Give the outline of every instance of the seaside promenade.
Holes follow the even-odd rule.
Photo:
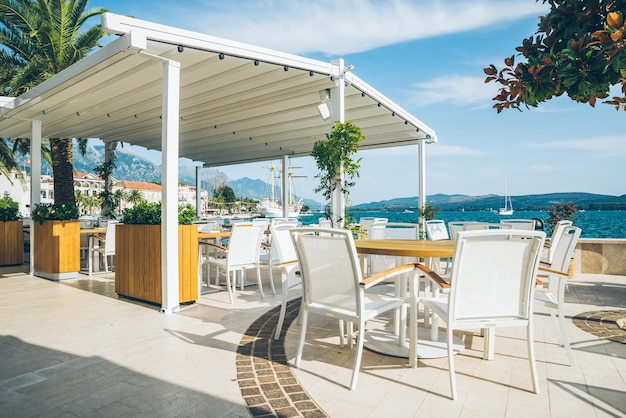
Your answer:
[[[421,360],[417,369],[407,368],[406,360],[364,351],[357,390],[347,390],[354,352],[338,345],[336,322],[314,316],[300,370],[292,367],[299,331],[296,299],[289,305],[287,323],[291,324],[278,342],[268,338],[275,327],[280,297],[267,292],[263,300],[254,288],[238,291],[234,305],[229,304],[227,291],[204,292],[198,303],[183,307],[179,314],[161,315],[156,307],[118,298],[113,291],[114,275],[85,277],[59,283],[27,275],[25,266],[0,268],[0,403],[3,416],[20,417],[42,416],[189,417],[304,416],[354,417],[626,417],[626,331],[614,329],[602,317],[626,316],[626,276],[578,274],[571,280],[566,298],[567,324],[577,365],[569,367],[564,349],[558,346],[550,318],[542,308],[535,308],[535,342],[541,394],[532,394],[523,330],[497,330],[494,361],[481,360],[483,338],[475,331],[458,333],[467,347],[456,358],[459,400],[450,401],[446,358]]]

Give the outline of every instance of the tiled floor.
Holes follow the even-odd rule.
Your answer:
[[[156,307],[117,298],[112,291],[113,277],[89,279],[85,276],[63,284],[29,276],[19,268],[0,268],[0,417],[59,416],[234,417],[238,416],[425,417],[579,417],[626,416],[626,345],[599,337],[567,321],[577,365],[568,367],[564,350],[556,344],[555,333],[548,314],[536,309],[536,346],[541,394],[532,394],[526,349],[521,329],[497,332],[495,360],[481,360],[483,337],[471,332],[460,333],[467,348],[455,358],[459,399],[450,401],[446,358],[421,360],[417,369],[408,369],[405,359],[384,356],[365,350],[357,390],[347,390],[354,352],[338,346],[336,322],[318,317],[310,328],[300,370],[292,368],[298,337],[297,302],[290,305],[289,327],[280,342],[271,340],[280,299],[267,291],[263,301],[254,286],[238,292],[235,304],[231,306],[225,291],[205,293],[197,304],[183,308],[179,314],[162,315]],[[579,275],[570,282],[566,316],[602,310],[626,311],[626,277]]]

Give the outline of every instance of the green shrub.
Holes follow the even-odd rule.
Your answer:
[[[140,202],[132,207],[124,210],[122,219],[122,223],[127,224],[136,224],[159,225],[161,224],[161,202],[147,203],[149,202]],[[195,210],[192,205],[178,206],[178,223],[182,225],[191,225],[196,218]]]
[[[21,219],[19,212],[19,204],[11,198],[9,194],[5,192],[4,196],[0,200],[0,221],[4,222],[9,221],[15,221]]]
[[[76,206],[65,202],[61,203],[52,204],[48,203],[41,203],[36,205],[35,209],[30,213],[33,220],[41,224],[46,220],[78,220],[79,214]]]

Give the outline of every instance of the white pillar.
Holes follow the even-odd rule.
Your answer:
[[[343,75],[345,67],[343,58],[331,61],[331,63],[339,67],[339,73],[341,76],[336,79],[336,87],[331,90],[331,120],[345,123],[345,87]],[[331,218],[333,226],[338,227],[342,227],[344,222],[345,208],[345,197],[342,192],[344,181],[344,170],[342,164],[339,171],[340,174],[337,180],[338,185],[333,192],[331,198]]]
[[[199,219],[202,215],[202,211],[201,192],[201,172],[202,166],[196,166],[196,214]]]
[[[41,199],[41,169],[42,157],[41,153],[42,131],[42,125],[40,120],[31,120],[31,127],[30,155],[31,159],[30,184],[30,213],[32,213],[36,205],[40,203]],[[31,215],[29,234],[30,244],[30,274],[34,276],[34,249],[35,243],[34,222]]]
[[[162,206],[162,241],[161,245],[162,253],[162,301],[161,312],[168,314],[179,311],[178,250],[178,171],[179,137],[180,63],[173,61],[168,61],[163,64],[162,140],[162,183],[163,187]]]
[[[289,157],[284,154],[282,163],[281,182],[282,217],[287,219],[289,211],[289,196],[288,198],[289,190],[289,181],[288,177]]]
[[[421,139],[418,143],[418,151],[419,177],[418,181],[419,185],[418,198],[418,212],[423,209],[426,202],[426,179],[425,156],[425,141]],[[420,215],[419,217],[420,231],[423,231],[425,234],[425,219]]]

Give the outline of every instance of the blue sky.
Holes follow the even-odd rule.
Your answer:
[[[501,68],[504,57],[513,55],[523,39],[535,34],[539,16],[547,13],[548,7],[533,0],[439,0],[421,1],[399,0],[272,1],[218,0],[174,2],[161,0],[90,0],[89,7],[104,7],[111,12],[328,61],[338,57],[344,58],[346,65],[355,65],[354,73],[435,130],[440,142],[426,146],[427,194],[504,194],[505,177],[511,195],[563,192],[585,192],[615,195],[626,194],[626,114],[601,103],[594,108],[561,97],[522,112],[510,111],[498,114],[492,107],[497,88],[494,83],[484,84],[483,68],[492,63]],[[417,146],[361,152],[360,177],[349,195],[353,204],[417,195]],[[292,165],[303,167],[295,172],[309,178],[296,180],[296,191],[300,196],[323,200],[312,192],[317,185],[315,162],[310,157],[294,159]],[[233,179],[247,177],[267,180],[267,162],[219,168]],[[146,154],[161,163],[155,152]]]

